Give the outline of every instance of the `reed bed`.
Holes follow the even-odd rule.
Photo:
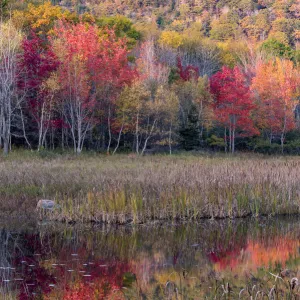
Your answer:
[[[266,271],[266,275],[259,278],[255,278],[256,283],[250,280],[246,283],[241,283],[234,279],[229,281],[210,278],[205,284],[196,278],[189,278],[189,276],[183,275],[183,272],[173,274],[174,280],[168,280],[165,284],[157,285],[153,284],[147,294],[141,294],[139,284],[134,285],[129,289],[123,290],[124,295],[124,299],[158,299],[183,300],[187,299],[220,300],[230,300],[234,299],[239,300],[247,300],[251,299],[260,300],[298,300],[300,296],[300,287],[298,277],[283,277],[280,273],[274,274]],[[295,274],[297,272],[290,272]]]
[[[299,281],[297,277],[282,277],[280,273],[275,274],[266,271],[266,275],[261,278],[255,278],[257,282],[255,284],[249,280],[249,282],[245,285],[236,283],[237,279],[230,282],[223,280],[211,280],[210,283],[211,283],[210,287],[205,290],[198,281],[191,284],[191,280],[178,273],[177,276],[176,281],[167,281],[165,285],[156,288],[156,296],[160,290],[160,295],[159,299],[175,299],[179,300],[188,299],[199,299],[212,300],[221,299],[225,300],[238,299],[275,300],[297,300],[300,296],[300,292]],[[128,294],[127,290],[124,294],[128,297],[124,299],[143,299],[140,297],[134,297],[134,295],[138,295],[138,291],[130,291]],[[154,299],[157,297],[152,297],[153,293],[146,299]]]
[[[43,158],[33,155],[17,155],[4,159],[0,163],[0,210],[5,214],[18,213],[32,214],[39,199],[53,199],[59,204],[59,208],[47,213],[47,217],[53,220],[68,221],[89,221],[111,223],[142,223],[155,220],[190,220],[202,218],[230,218],[267,215],[288,215],[300,213],[300,157],[268,157],[244,154],[237,156],[213,155],[187,155],[136,157],[132,155],[105,156],[101,155],[84,155],[80,157],[69,155],[58,155],[48,158]]]

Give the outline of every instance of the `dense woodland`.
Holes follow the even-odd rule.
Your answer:
[[[298,0],[223,0],[103,1],[99,0],[83,1],[27,1],[1,0],[0,47],[0,145],[6,155],[12,148],[23,147],[34,150],[53,149],[73,150],[79,154],[84,149],[106,152],[110,154],[123,151],[140,154],[162,151],[210,149],[229,152],[242,151],[254,151],[266,153],[300,153],[300,4]]]

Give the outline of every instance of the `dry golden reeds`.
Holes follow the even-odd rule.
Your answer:
[[[55,200],[61,207],[47,215],[52,219],[70,221],[91,221],[111,223],[123,223],[130,222],[139,223],[151,220],[190,220],[202,218],[231,218],[249,216],[289,214],[300,214],[300,158],[296,157],[269,157],[240,155],[235,157],[217,156],[160,156],[131,158],[124,155],[110,157],[98,155],[99,156],[83,156],[79,158],[71,156],[60,156],[49,159],[35,157],[15,157],[4,160],[0,165],[0,208],[2,212],[23,211],[29,212],[34,209],[38,200],[42,198]]]

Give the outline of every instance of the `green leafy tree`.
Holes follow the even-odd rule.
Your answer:
[[[127,18],[123,16],[119,15],[115,16],[109,17],[101,17],[96,20],[96,23],[99,28],[106,29],[106,28],[113,29],[115,32],[117,37],[125,37],[128,39],[128,43],[132,45],[132,46],[136,44],[136,40],[137,41],[141,39],[141,33],[134,27],[132,22]]]
[[[8,5],[8,0],[1,0],[0,5],[0,13],[2,17],[6,14],[7,9]]]
[[[273,38],[272,38],[270,39],[269,39],[262,44],[261,48],[267,55],[272,56],[290,59],[292,59],[294,54],[292,48],[289,46],[285,44],[280,42],[277,40]]]

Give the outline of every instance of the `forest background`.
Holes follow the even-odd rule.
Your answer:
[[[241,151],[254,151],[264,153],[300,154],[300,3],[296,0],[243,0],[129,1],[25,1],[1,0],[0,47],[0,145],[6,155],[14,148],[72,150],[78,154],[84,149],[105,152],[113,154],[119,151],[134,152],[138,154],[206,149],[230,152]]]

